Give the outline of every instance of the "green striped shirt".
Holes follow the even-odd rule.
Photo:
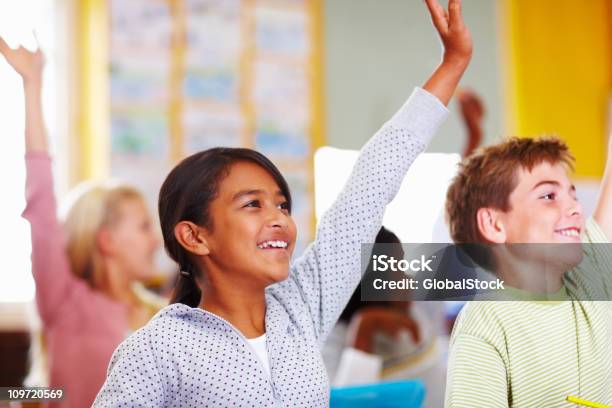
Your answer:
[[[612,406],[612,301],[575,301],[524,301],[472,302],[466,305],[458,317],[451,339],[446,395],[446,407],[577,407],[565,399],[569,395]],[[566,274],[564,289],[571,298],[576,298],[579,291],[598,292],[593,298],[612,298],[612,255],[603,245],[585,246],[584,257],[580,265]],[[592,219],[587,222],[586,243],[609,243],[606,235]]]

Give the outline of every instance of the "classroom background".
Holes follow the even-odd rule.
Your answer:
[[[300,232],[296,254],[313,238],[316,221],[338,192],[359,149],[439,62],[440,47],[421,0],[33,0],[0,4],[0,33],[10,45],[36,46],[33,30],[47,57],[44,86],[44,112],[52,146],[57,195],[61,204],[72,187],[85,180],[119,179],[137,186],[145,195],[154,213],[160,183],[174,164],[187,155],[216,145],[253,147],[270,157],[287,177],[295,199],[294,216]],[[555,134],[567,142],[575,156],[578,194],[588,215],[593,208],[598,180],[602,177],[612,115],[612,0],[465,0],[463,10],[474,39],[474,58],[460,85],[477,93],[485,108],[482,146],[511,135],[528,136]],[[18,76],[0,58],[0,171],[3,190],[0,251],[4,264],[0,271],[0,386],[21,385],[28,371],[29,332],[37,325],[30,261],[29,225],[20,215],[24,207],[23,94]],[[442,212],[445,191],[466,140],[466,129],[456,102],[450,103],[451,116],[427,150],[411,170],[396,201],[390,206],[384,224],[406,242],[448,242]],[[444,363],[444,339],[460,305],[448,304],[423,308],[422,318],[441,341],[439,360]],[[164,295],[171,286],[177,270],[160,249],[157,277],[147,285]],[[443,393],[443,379],[437,378],[441,388],[428,391]]]

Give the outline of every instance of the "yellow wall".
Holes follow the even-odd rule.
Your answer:
[[[312,144],[311,147],[311,162],[312,170],[310,176],[310,195],[312,212],[311,219],[311,237],[315,236],[317,222],[315,213],[314,176],[314,154],[316,150],[326,144],[325,125],[325,109],[324,92],[325,88],[324,67],[324,54],[323,7],[322,0],[311,0],[308,4],[312,18],[310,28],[310,35],[313,46],[311,58],[310,73],[312,80],[311,108],[312,122],[312,127],[310,132]]]
[[[110,127],[110,111],[108,75],[108,14],[107,0],[81,0],[75,2],[76,10],[75,16],[76,34],[74,41],[75,45],[77,70],[76,87],[76,120],[75,143],[78,147],[76,151],[77,157],[70,161],[76,165],[70,176],[71,184],[88,179],[104,179],[109,175]]]
[[[603,171],[605,156],[607,109],[612,81],[611,29],[612,1],[608,0],[502,0],[500,20],[504,28],[503,45],[507,52],[504,64],[506,77],[507,132],[513,135],[530,136],[545,133],[555,133],[567,141],[576,158],[576,176],[581,177],[601,177]]]

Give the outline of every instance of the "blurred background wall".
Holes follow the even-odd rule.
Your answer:
[[[357,149],[399,108],[414,87],[423,83],[431,71],[440,61],[440,43],[430,22],[425,13],[423,1],[383,0],[329,0],[324,2],[325,76],[326,132],[329,144],[335,147]],[[486,143],[502,135],[503,125],[503,115],[501,51],[502,42],[498,23],[500,2],[487,0],[466,0],[463,9],[466,21],[470,28],[475,42],[473,61],[462,81],[462,86],[472,88],[480,94],[487,108],[485,123]],[[432,143],[429,150],[439,152],[458,152],[463,144],[465,132],[455,110]]]

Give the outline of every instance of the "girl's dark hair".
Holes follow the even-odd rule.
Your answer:
[[[178,276],[170,303],[182,303],[195,308],[200,302],[201,292],[195,280],[202,272],[194,261],[192,255],[175,239],[174,228],[181,221],[189,221],[211,230],[214,228],[209,210],[211,202],[216,198],[220,184],[229,173],[232,165],[238,162],[250,162],[258,165],[268,172],[278,185],[286,200],[290,212],[292,207],[291,197],[288,184],[276,166],[262,154],[251,149],[218,147],[199,152],[184,159],[168,174],[160,190],[158,204],[159,218],[166,252],[179,266],[181,272]]]

